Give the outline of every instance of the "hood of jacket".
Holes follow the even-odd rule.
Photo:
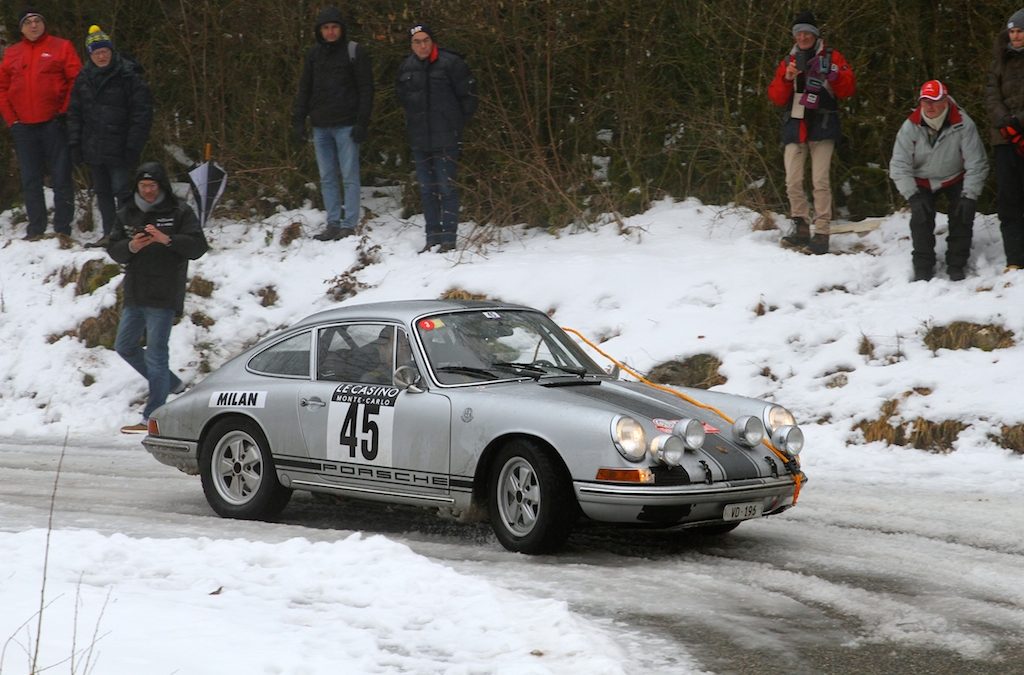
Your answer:
[[[337,43],[344,43],[347,37],[347,27],[338,8],[334,7],[327,7],[319,12],[314,27],[315,38],[318,43],[327,44],[324,40],[321,34],[321,27],[327,23],[336,23],[340,25],[342,29],[342,34]]]
[[[155,180],[158,184],[168,204],[177,204],[177,199],[173,192],[170,180],[165,169],[161,163],[157,162],[147,162],[140,165],[137,170],[135,176],[135,186],[144,178]],[[137,193],[137,187],[133,187],[133,191]]]

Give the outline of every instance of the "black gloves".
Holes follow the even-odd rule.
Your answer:
[[[961,197],[955,213],[956,218],[963,224],[972,225],[976,211],[976,200],[962,196]]]
[[[295,145],[301,145],[305,143],[306,137],[305,128],[304,123],[297,123],[293,125],[291,137],[292,141]]]
[[[365,126],[357,124],[351,128],[351,137],[353,141],[360,144],[366,141],[367,135],[367,130]]]

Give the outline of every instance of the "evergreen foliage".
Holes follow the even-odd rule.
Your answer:
[[[349,36],[371,51],[378,90],[374,116],[362,157],[364,185],[413,182],[402,117],[392,90],[397,66],[409,50],[407,27],[420,20],[431,24],[439,44],[463,54],[479,79],[480,109],[467,131],[462,174],[464,217],[491,224],[523,223],[550,228],[590,221],[601,212],[635,213],[660,196],[694,196],[711,203],[739,203],[761,210],[786,211],[778,112],[764,95],[777,63],[791,46],[791,18],[808,3],[743,0],[505,0],[354,0],[339,4],[348,20]],[[185,170],[175,147],[197,161],[207,141],[233,178],[224,206],[238,216],[265,215],[277,207],[320,201],[312,147],[293,148],[288,138],[290,110],[304,51],[313,41],[313,18],[326,2],[262,0],[114,0],[98,5],[92,0],[35,2],[53,33],[70,39],[83,51],[87,26],[99,23],[117,47],[144,65],[156,102],[156,123],[145,157]],[[844,53],[858,75],[858,95],[841,103],[846,140],[832,166],[837,203],[853,216],[882,215],[901,204],[884,172],[899,123],[915,102],[921,81],[942,79],[984,132],[988,125],[982,101],[994,38],[1017,5],[991,1],[835,0],[814,9],[827,42]],[[1,132],[0,208],[20,199],[16,168],[8,134]],[[8,11],[8,42],[20,36]],[[979,207],[991,209],[987,193]]]

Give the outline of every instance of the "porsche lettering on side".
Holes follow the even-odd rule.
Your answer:
[[[273,519],[285,508],[293,490],[486,514],[500,543],[514,552],[541,553],[560,548],[580,519],[725,533],[747,520],[778,514],[795,505],[805,478],[798,460],[804,437],[789,411],[773,403],[719,392],[667,387],[607,375],[577,342],[539,310],[493,302],[409,301],[350,306],[317,313],[261,341],[152,414],[144,446],[157,460],[199,477],[207,500],[216,513],[232,518]]]

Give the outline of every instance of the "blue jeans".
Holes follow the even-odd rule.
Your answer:
[[[149,393],[143,413],[144,420],[148,420],[153,411],[165,403],[169,392],[180,387],[182,382],[169,368],[169,338],[175,312],[171,309],[125,306],[121,313],[115,344],[115,351],[148,381]],[[145,335],[145,348],[140,344]]]
[[[93,190],[96,196],[99,210],[101,215],[103,236],[109,236],[115,221],[116,211],[121,206],[132,196],[132,169],[126,166],[103,164],[90,166]]]
[[[43,188],[44,175],[49,169],[54,193],[54,229],[57,233],[70,234],[70,224],[74,214],[74,197],[70,155],[66,131],[63,124],[54,119],[48,122],[33,124],[20,123],[13,126],[11,132],[19,165],[22,190],[28,221],[27,234],[33,236],[43,235],[47,228],[47,213]]]
[[[313,127],[313,141],[320,176],[321,192],[327,216],[327,227],[354,229],[359,222],[360,212],[360,173],[359,152],[360,144],[355,142],[351,136],[352,126],[340,127]],[[340,202],[339,178],[343,179],[344,191],[344,220],[342,220],[342,206]]]
[[[417,177],[420,187],[421,200],[425,221],[426,245],[449,243],[456,243],[459,209],[459,196],[455,182],[457,174],[458,147],[439,150],[421,150],[413,149],[412,153]]]

